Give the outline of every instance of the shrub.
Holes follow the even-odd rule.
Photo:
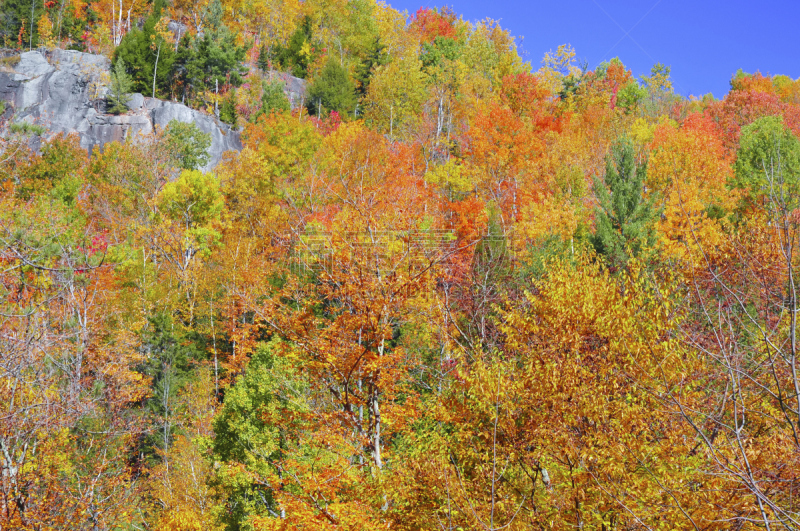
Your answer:
[[[10,128],[10,132],[25,135],[34,135],[41,136],[46,130],[46,128],[40,125],[34,124],[27,122],[23,121],[11,124]]]

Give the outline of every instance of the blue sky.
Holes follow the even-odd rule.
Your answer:
[[[740,68],[747,72],[761,71],[766,74],[785,74],[795,79],[800,77],[800,0],[564,0],[556,1],[494,0],[449,0],[442,2],[423,0],[386,0],[394,8],[412,13],[421,7],[450,6],[455,12],[472,21],[488,17],[496,19],[515,36],[523,36],[521,50],[525,59],[537,69],[545,52],[565,43],[573,44],[579,58],[588,61],[590,70],[603,60],[618,57],[638,76],[648,73],[654,63],[661,62],[672,67],[672,77],[676,91],[684,95],[713,93],[719,99],[727,93],[731,76]]]

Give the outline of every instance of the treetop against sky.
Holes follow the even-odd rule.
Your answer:
[[[491,18],[497,20],[514,35],[523,36],[520,50],[536,69],[544,53],[564,43],[570,43],[575,49],[580,60],[587,62],[590,70],[602,62],[618,56],[637,76],[649,73],[651,65],[659,62],[671,66],[676,92],[686,96],[712,93],[719,99],[727,93],[731,76],[739,69],[773,75],[782,74],[795,78],[800,77],[800,63],[797,59],[800,42],[795,27],[800,11],[800,3],[786,0],[768,0],[757,2],[734,0],[723,2],[711,0],[567,0],[556,2],[517,0],[499,0],[492,2],[477,0],[451,0],[445,4],[468,20]],[[414,13],[421,7],[434,7],[438,2],[422,0],[393,0],[388,3],[397,9]]]

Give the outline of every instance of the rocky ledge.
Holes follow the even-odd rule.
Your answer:
[[[7,58],[0,74],[0,100],[4,100],[6,109],[3,118],[16,122],[25,121],[42,126],[47,130],[46,137],[62,133],[75,133],[79,135],[81,146],[90,152],[112,141],[135,141],[138,135],[146,135],[174,120],[196,124],[200,130],[211,135],[210,160],[204,171],[212,169],[219,163],[225,151],[242,149],[240,133],[213,117],[180,104],[134,94],[129,97],[129,112],[119,115],[104,113],[110,64],[104,56],[56,49],[50,52],[31,51],[21,54],[18,63],[12,64]]]

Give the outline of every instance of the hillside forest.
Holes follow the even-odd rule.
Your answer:
[[[107,112],[125,114],[128,92],[176,101],[215,116],[241,132],[244,147],[204,174],[209,139],[193,125],[176,123],[134,141],[109,143],[87,155],[74,135],[48,135],[40,125],[8,124],[13,110],[3,105],[0,151],[0,528],[4,530],[645,530],[800,530],[800,278],[800,80],[739,71],[722,100],[676,95],[665,64],[638,78],[617,58],[590,70],[569,45],[558,46],[535,65],[521,57],[514,37],[492,20],[467,21],[447,8],[402,13],[376,0],[1,0],[0,36],[6,49],[69,48],[110,57]],[[291,105],[284,90],[286,74],[306,80],[306,96]]]

